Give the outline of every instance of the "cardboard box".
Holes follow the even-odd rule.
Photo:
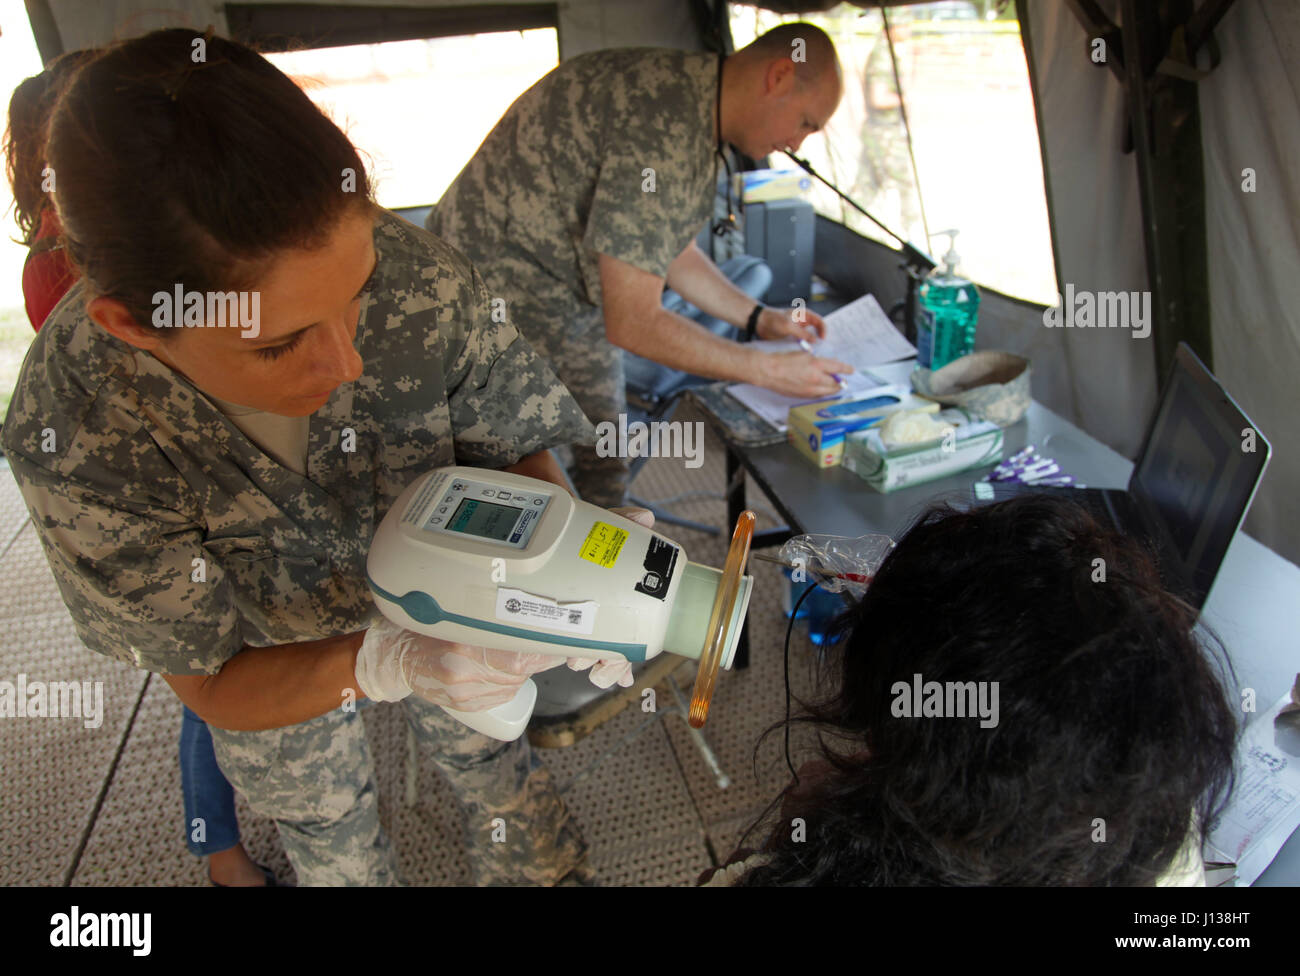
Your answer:
[[[818,468],[832,467],[841,463],[846,435],[877,425],[896,410],[921,410],[927,412],[937,412],[940,404],[917,397],[904,385],[887,385],[841,397],[790,408],[787,422],[787,440]]]
[[[994,424],[978,419],[960,408],[948,408],[936,414],[934,420],[953,424],[956,429],[951,436],[923,443],[907,444],[886,448],[877,429],[869,429],[847,435],[843,450],[843,465],[866,480],[871,487],[882,493],[932,481],[960,472],[992,464],[1002,459],[1003,430]]]

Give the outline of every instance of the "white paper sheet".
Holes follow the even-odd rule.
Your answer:
[[[832,396],[807,399],[799,399],[785,396],[761,387],[748,384],[737,384],[727,388],[727,392],[780,431],[787,431],[788,413],[791,407],[873,390],[882,385],[875,378],[861,373],[853,373],[844,378],[847,389]]]
[[[854,366],[857,371],[844,377],[847,389],[833,396],[861,393],[883,385],[881,379],[869,372],[870,367],[915,357],[916,350],[888,319],[872,295],[864,296],[826,316],[827,337],[811,345],[815,355],[843,360]],[[785,396],[751,384],[736,384],[727,388],[727,392],[780,431],[786,431],[788,411],[791,407],[829,398],[799,399]],[[753,346],[764,351],[776,353],[796,351],[800,348],[796,340],[756,341]]]
[[[865,295],[825,317],[827,337],[811,344],[814,353],[819,356],[839,359],[850,364],[859,371],[878,365],[916,357],[916,348],[908,342],[888,318],[872,295]],[[774,340],[754,342],[756,348],[774,352],[787,352],[799,349],[797,340]]]
[[[1236,862],[1237,886],[1249,886],[1262,874],[1300,823],[1300,756],[1290,754],[1275,742],[1275,717],[1290,700],[1289,694],[1247,727],[1238,746],[1236,783],[1229,803],[1211,830],[1204,851],[1206,861]]]

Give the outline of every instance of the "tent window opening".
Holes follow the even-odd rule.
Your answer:
[[[315,103],[345,131],[370,165],[379,204],[390,209],[431,205],[438,200],[512,102],[558,64],[558,38],[554,27],[525,30],[397,41],[267,54],[268,59],[302,86]]]
[[[1036,120],[1025,54],[1013,3],[944,1],[878,10],[844,3],[823,14],[783,15],[738,2],[730,5],[730,26],[737,49],[780,23],[803,19],[824,29],[837,45],[846,87],[839,108],[824,131],[806,139],[799,154],[892,229],[941,260],[948,247],[940,231],[957,228],[960,266],[965,276],[1010,295],[1047,304],[1055,303],[1057,291]],[[815,183],[807,197],[818,213],[893,247],[895,242],[824,187]],[[794,167],[784,156],[772,156],[768,163],[777,168]]]

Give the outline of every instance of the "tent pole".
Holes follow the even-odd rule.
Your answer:
[[[56,21],[50,8],[49,0],[24,0],[24,4],[41,60],[43,65],[47,65],[64,52],[64,47]]]
[[[1125,93],[1131,121],[1142,210],[1147,271],[1151,293],[1157,376],[1166,375],[1179,341],[1186,341],[1208,366],[1213,369],[1208,286],[1204,180],[1199,102],[1195,82],[1157,72],[1158,67],[1167,57],[1184,55],[1183,27],[1193,14],[1192,0],[1162,0],[1156,3],[1121,0]]]

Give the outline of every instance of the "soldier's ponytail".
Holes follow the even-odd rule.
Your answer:
[[[50,125],[46,156],[55,176],[54,198],[70,258],[87,280],[92,294],[119,299],[142,326],[150,322],[151,295],[181,281],[188,290],[216,291],[249,287],[278,251],[322,246],[339,219],[353,209],[373,207],[368,173],[351,142],[290,79],[259,54],[239,43],[185,29],[167,29],[118,43],[84,66],[61,96]]]

